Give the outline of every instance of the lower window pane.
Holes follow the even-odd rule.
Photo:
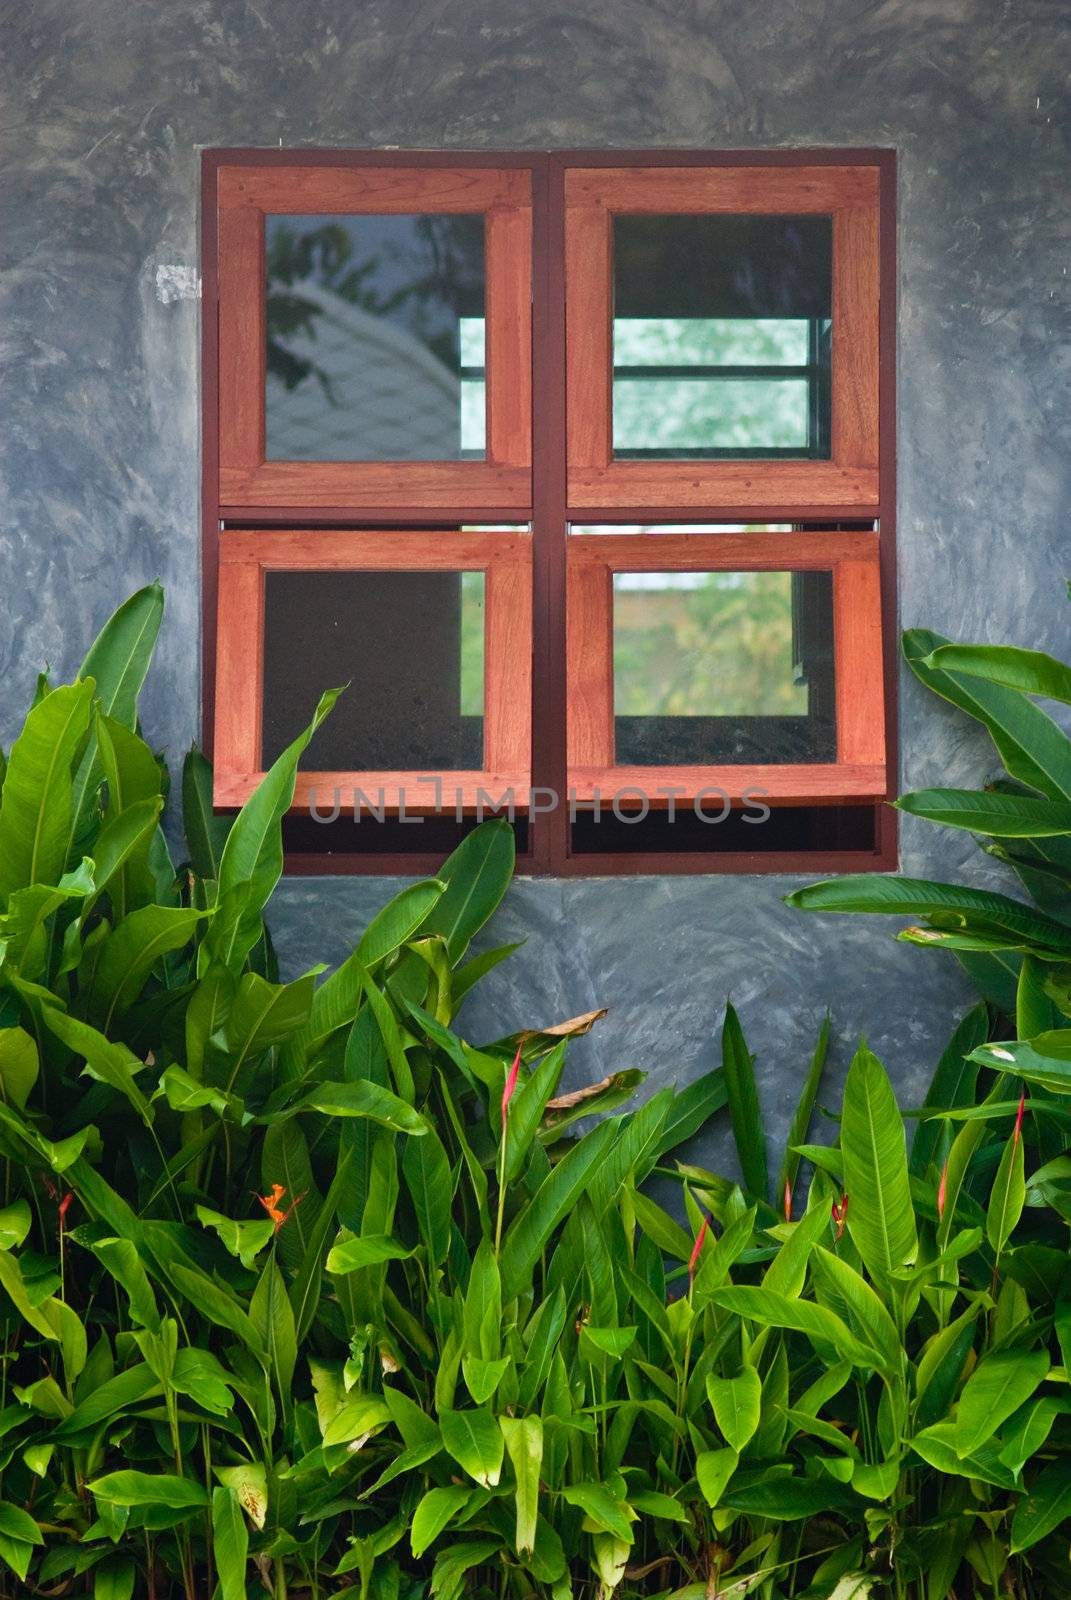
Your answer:
[[[619,572],[614,575],[613,662],[616,763],[656,766],[833,762],[837,756],[833,672],[832,581],[830,572]]]
[[[322,690],[348,682],[349,686],[313,740],[305,766],[313,770],[449,772],[483,767],[484,579],[483,572],[363,571],[270,572],[266,573],[264,645],[262,758],[265,769],[307,724]]]

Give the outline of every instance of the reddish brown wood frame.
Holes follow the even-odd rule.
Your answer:
[[[896,157],[891,150],[709,151],[411,152],[241,149],[205,151],[202,234],[204,267],[203,372],[203,720],[205,748],[212,752],[216,693],[216,592],[220,553],[239,530],[336,530],[440,527],[531,518],[533,567],[532,782],[565,795],[568,782],[566,735],[566,552],[568,523],[779,521],[822,526],[855,521],[877,530],[885,640],[896,637],[895,453]],[[664,172],[738,173],[749,186],[773,169],[788,186],[796,173],[866,169],[879,183],[877,409],[867,402],[878,427],[877,500],[868,464],[865,498],[830,501],[809,476],[774,504],[766,495],[768,468],[786,463],[758,463],[747,495],[627,504],[613,493],[603,502],[571,500],[567,484],[565,215],[567,178],[580,170],[595,177],[622,167],[660,183]],[[532,465],[526,504],[511,491],[503,503],[454,482],[434,501],[406,471],[407,489],[385,484],[381,500],[290,492],[269,503],[243,495],[250,478],[231,480],[224,500],[218,470],[229,402],[221,387],[221,293],[226,267],[217,228],[226,235],[225,211],[216,204],[228,168],[261,174],[271,189],[279,172],[299,171],[302,179],[369,183],[376,172],[380,192],[420,171],[432,185],[456,170],[520,174],[532,197],[532,380],[540,403],[531,413]],[[519,871],[568,875],[635,873],[824,873],[896,868],[897,813],[876,800],[874,850],[580,853],[572,848],[566,806],[529,824],[529,846],[517,861]],[[288,873],[426,873],[433,857],[413,848],[403,853],[297,855],[287,860]],[[897,659],[890,648],[884,661],[885,757],[891,783],[896,779]],[[515,321],[523,341],[530,327],[517,299]],[[528,369],[521,358],[520,383],[526,384]]]
[[[570,784],[576,800],[608,799],[626,789],[640,792],[652,806],[666,806],[670,789],[681,799],[693,799],[704,790],[718,789],[739,805],[747,792],[761,795],[769,804],[853,802],[885,795],[883,668],[878,542],[876,534],[824,532],[786,535],[743,533],[634,536],[574,535],[568,545],[567,637],[568,641],[568,749]],[[614,749],[613,576],[618,572],[765,571],[832,571],[833,579],[837,754],[835,763],[698,766],[640,766],[616,764]]]
[[[531,501],[531,182],[528,172],[457,166],[453,168],[320,168],[295,165],[282,167],[226,166],[218,173],[219,327],[219,497],[221,505],[331,507],[439,506],[461,502],[477,507],[524,507]],[[484,461],[362,462],[266,460],[265,450],[265,215],[343,215],[482,212],[486,214],[486,339],[487,455]]]
[[[876,166],[806,167],[793,166],[761,168],[615,168],[566,172],[566,252],[569,497],[572,506],[751,506],[759,499],[773,519],[779,506],[803,503],[873,507],[878,501],[879,431],[878,339],[879,317],[879,186]],[[832,449],[829,461],[614,461],[612,442],[612,225],[615,214],[826,214],[833,218],[832,351]]]
[[[215,733],[215,804],[240,806],[262,778],[261,747],[265,572],[270,571],[482,571],[485,575],[484,769],[435,773],[301,770],[296,783],[295,810],[329,812],[337,797],[344,812],[352,808],[355,789],[390,809],[403,805],[408,814],[487,808],[510,791],[525,805],[530,785],[531,629],[531,535],[502,531],[477,533],[373,531],[347,533],[273,529],[229,532],[220,548]]]

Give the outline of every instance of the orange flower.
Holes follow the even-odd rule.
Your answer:
[[[285,1186],[275,1183],[269,1196],[257,1195],[256,1197],[274,1224],[274,1232],[276,1236],[289,1217],[305,1197],[304,1193],[296,1197],[285,1211],[280,1208],[280,1202],[287,1192]]]

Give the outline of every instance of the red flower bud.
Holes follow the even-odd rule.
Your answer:
[[[705,1214],[689,1260],[689,1282],[693,1280],[702,1245],[709,1226],[709,1219]]]
[[[1013,1144],[1018,1143],[1020,1137],[1025,1108],[1025,1092],[1021,1094],[1017,1113],[1013,1136]]]
[[[792,1193],[790,1181],[786,1178],[784,1193],[784,1214],[786,1222],[791,1222],[792,1202]]]
[[[947,1159],[941,1173],[937,1196],[937,1209],[939,1222],[943,1220],[947,1194],[947,1182],[948,1164]]]
[[[836,1226],[835,1238],[839,1241],[842,1237],[844,1232],[848,1210],[849,1198],[848,1194],[843,1194],[839,1203],[834,1200],[831,1207],[831,1217]]]
[[[502,1098],[501,1109],[503,1124],[505,1124],[509,1104],[516,1087],[522,1050],[520,1045],[506,1080]]]

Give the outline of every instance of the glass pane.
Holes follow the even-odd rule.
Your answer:
[[[269,216],[265,219],[266,282],[266,453],[268,460],[395,461],[477,459],[485,455],[483,360],[485,296],[484,221],[482,215]]]
[[[483,572],[319,571],[266,573],[262,756],[265,769],[307,724],[322,690],[341,684],[349,685],[313,740],[306,765],[312,770],[366,771],[399,770],[432,774],[483,767],[484,659],[484,576]]]
[[[832,298],[832,220],[829,216],[621,215],[614,218],[613,441],[615,455],[622,458],[739,459],[759,457],[828,458],[830,453],[830,365]]]
[[[614,575],[613,656],[616,763],[661,766],[730,763],[832,762],[836,755],[833,677],[832,580],[831,572],[620,572]]]

